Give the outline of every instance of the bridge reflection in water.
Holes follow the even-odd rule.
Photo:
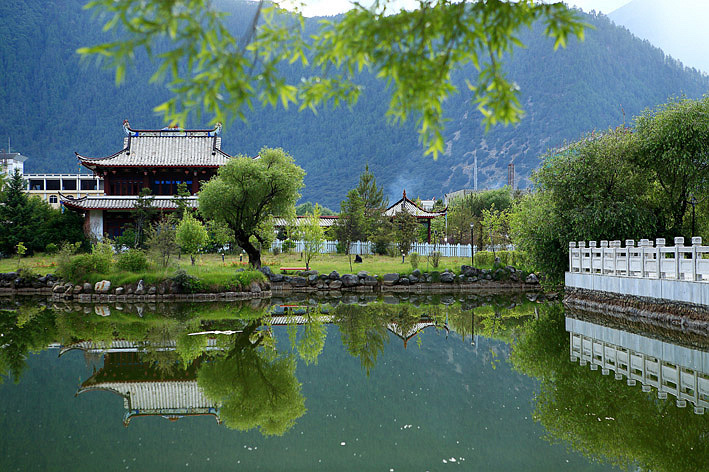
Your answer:
[[[659,399],[666,399],[668,394],[675,396],[677,407],[685,407],[688,401],[694,405],[694,413],[703,414],[709,405],[709,351],[688,347],[566,316],[565,324],[570,336],[570,358],[572,362],[578,362],[583,366],[589,364],[592,370],[602,369],[603,376],[613,371],[617,380],[626,378],[628,385],[633,386],[638,382],[642,385],[642,391],[648,392],[655,388]]]

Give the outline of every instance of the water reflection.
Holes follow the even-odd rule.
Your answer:
[[[695,349],[567,316],[566,321],[566,329],[570,335],[570,357],[572,362],[578,361],[582,367],[590,363],[590,370],[596,370],[600,367],[603,375],[608,375],[611,371],[615,372],[615,380],[626,378],[628,386],[633,386],[640,382],[643,392],[651,392],[654,388],[659,399],[666,399],[669,394],[675,396],[677,407],[685,407],[688,401],[693,404],[695,413],[703,414],[709,403],[709,354],[706,350]]]
[[[606,462],[631,470],[674,471],[704,471],[709,458],[709,416],[696,414],[685,408],[678,408],[674,399],[664,398],[667,392],[676,391],[681,400],[688,400],[696,390],[687,390],[687,382],[703,377],[695,361],[703,362],[705,351],[685,350],[681,343],[655,339],[651,336],[605,326],[600,322],[567,317],[561,304],[542,307],[539,317],[528,321],[514,343],[510,359],[516,369],[541,381],[540,390],[534,401],[534,418],[544,426],[552,443],[561,442],[567,444],[593,460]],[[670,380],[672,372],[681,372],[684,390],[673,389]],[[582,360],[603,370],[593,370],[578,364]],[[616,378],[631,380],[630,385],[607,374],[612,370],[616,372]],[[650,390],[661,387],[660,396]],[[638,380],[644,385],[631,385]]]

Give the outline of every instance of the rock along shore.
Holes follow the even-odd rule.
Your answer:
[[[525,275],[511,266],[501,267],[494,270],[480,269],[463,265],[459,275],[449,271],[423,272],[417,269],[410,274],[391,273],[380,276],[361,271],[356,274],[339,274],[334,271],[328,274],[321,274],[313,270],[300,272],[296,275],[276,274],[267,266],[260,269],[268,280],[264,282],[255,282],[241,291],[223,291],[211,293],[187,293],[175,280],[169,279],[156,284],[148,285],[142,279],[137,283],[115,286],[108,280],[92,283],[75,284],[62,281],[52,274],[38,277],[25,277],[20,272],[0,273],[0,294],[11,295],[42,295],[57,299],[74,300],[87,303],[106,302],[167,300],[182,301],[207,301],[257,299],[270,298],[277,294],[300,293],[318,293],[335,295],[340,292],[386,292],[419,293],[486,292],[516,290],[526,290],[538,288],[539,280],[535,274]]]

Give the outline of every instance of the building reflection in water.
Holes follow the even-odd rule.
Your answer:
[[[688,400],[694,407],[694,413],[703,414],[709,405],[709,352],[672,343],[566,316],[565,324],[570,337],[570,358],[572,362],[579,362],[581,366],[589,365],[592,370],[602,369],[602,373],[607,376],[612,370],[617,380],[625,379],[630,386],[640,383],[644,392],[650,392],[654,387],[659,398],[664,400],[668,394],[675,396],[677,407],[686,407]]]

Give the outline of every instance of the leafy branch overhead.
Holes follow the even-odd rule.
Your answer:
[[[189,114],[206,112],[216,121],[228,121],[235,116],[244,119],[244,110],[257,102],[287,108],[291,105],[314,110],[328,104],[355,103],[363,89],[357,84],[357,74],[366,69],[388,84],[392,93],[387,113],[394,124],[414,117],[426,153],[435,157],[444,150],[442,102],[458,91],[452,80],[452,71],[472,62],[479,73],[467,81],[475,104],[488,128],[496,123],[515,124],[522,116],[518,86],[504,74],[501,61],[516,46],[523,46],[518,36],[519,30],[538,20],[545,22],[545,34],[555,40],[554,48],[565,45],[569,36],[583,37],[585,25],[574,12],[561,3],[548,4],[527,0],[514,1],[492,0],[473,2],[446,0],[419,0],[417,10],[394,12],[391,0],[376,0],[369,8],[359,4],[335,21],[322,20],[316,34],[306,35],[304,19],[300,13],[283,10],[278,2],[257,4],[251,26],[244,34],[236,35],[227,28],[224,14],[214,8],[211,0],[94,0],[86,6],[109,15],[103,30],[118,30],[120,40],[79,49],[80,55],[104,57],[116,70],[116,82],[121,83],[136,51],[144,50],[158,62],[152,81],[168,80],[173,97],[156,108],[167,121],[184,124]],[[283,73],[284,68],[296,62],[304,67],[304,76],[294,83],[288,83]]]

